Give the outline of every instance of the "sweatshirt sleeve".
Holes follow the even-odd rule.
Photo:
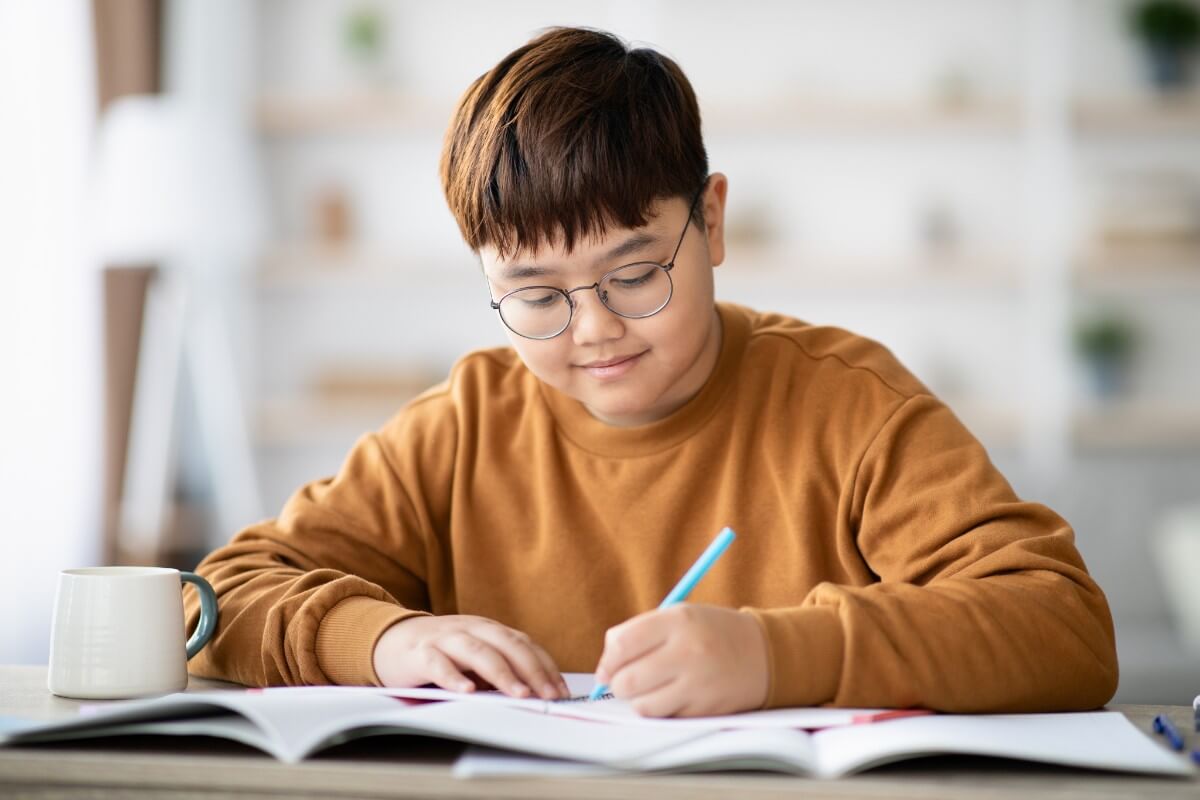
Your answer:
[[[218,596],[219,620],[213,639],[188,663],[192,674],[255,686],[322,684],[378,685],[373,666],[374,644],[386,629],[402,619],[429,612],[428,572],[431,558],[436,556],[436,534],[446,485],[454,448],[453,431],[433,420],[418,399],[378,433],[367,434],[357,442],[334,477],[310,483],[294,493],[277,518],[252,525],[205,558],[195,570],[212,584]],[[193,589],[185,589],[185,610],[190,630],[200,615],[198,597]]]
[[[1091,709],[1105,704],[1115,692],[1118,673],[1112,618],[1102,591],[1088,574],[1067,523],[1046,506],[1020,501],[977,441],[942,403],[924,393],[902,402],[868,445],[840,503],[846,517],[836,527],[850,537],[878,581],[864,586],[817,584],[798,608],[750,609],[763,627],[769,647],[771,673],[768,706],[832,704],[863,707],[921,707],[950,712],[1005,712]]]

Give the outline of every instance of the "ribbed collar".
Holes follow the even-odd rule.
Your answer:
[[[565,438],[581,448],[598,455],[608,457],[634,457],[652,454],[672,447],[686,440],[707,423],[722,402],[737,373],[748,338],[750,325],[748,310],[732,304],[718,303],[716,307],[722,324],[722,342],[718,358],[712,372],[698,393],[679,409],[663,419],[638,427],[618,427],[607,424],[593,417],[579,401],[541,382],[542,395]]]

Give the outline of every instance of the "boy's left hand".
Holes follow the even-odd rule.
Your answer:
[[[629,701],[635,711],[644,716],[697,716],[726,714],[760,708],[767,697],[769,674],[767,645],[759,624],[750,614],[716,606],[684,603],[645,613],[607,630],[604,650],[596,672],[596,681],[608,684],[614,696]]]

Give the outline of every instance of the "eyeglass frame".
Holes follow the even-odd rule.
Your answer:
[[[570,328],[576,308],[576,304],[571,295],[576,292],[590,289],[595,291],[599,301],[609,312],[626,319],[645,319],[657,314],[667,307],[673,297],[674,287],[671,272],[692,221],[696,203],[703,194],[708,182],[707,176],[689,205],[686,221],[670,260],[664,264],[653,261],[636,261],[616,267],[604,273],[599,280],[589,285],[583,285],[570,289],[563,289],[552,286],[538,285],[524,286],[511,290],[495,300],[489,299],[491,308],[499,314],[502,324],[513,333],[523,338],[539,341],[543,341],[555,338]],[[600,285],[616,272],[640,264],[652,265],[663,270],[668,280],[669,292],[665,301],[655,311],[640,315],[632,315],[622,314],[609,306],[600,292]],[[510,326],[500,311],[500,306],[507,297],[530,289],[543,289],[560,293],[566,299],[569,311],[567,320],[559,330],[547,336],[528,336],[517,331]]]

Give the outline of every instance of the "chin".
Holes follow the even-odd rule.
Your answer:
[[[652,413],[652,408],[648,403],[631,398],[627,399],[607,398],[584,398],[580,399],[589,409],[594,416],[608,420],[615,420],[618,424],[625,425],[644,424],[649,421]],[[627,420],[636,420],[636,422],[627,422]]]

